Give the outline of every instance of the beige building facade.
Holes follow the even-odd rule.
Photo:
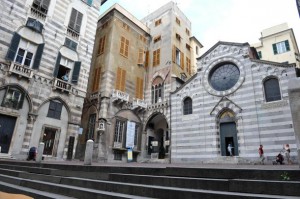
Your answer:
[[[83,134],[78,145],[78,158],[82,158],[86,141],[90,139],[94,139],[94,149],[93,160],[98,161],[106,161],[110,162],[119,161],[127,161],[128,154],[127,149],[133,149],[133,161],[146,161],[152,159],[162,159],[162,161],[169,161],[170,149],[170,103],[169,94],[194,74],[197,53],[195,48],[199,52],[203,45],[191,36],[191,23],[179,9],[174,2],[170,2],[147,16],[143,20],[138,20],[122,7],[116,4],[103,14],[98,22],[91,72],[88,87],[88,96],[85,100],[82,120]]]
[[[297,56],[299,56],[299,51],[295,36],[292,28],[289,28],[287,22],[282,24],[265,29],[261,33],[260,42],[252,45],[254,47],[255,47],[261,60],[273,61],[275,62],[292,64],[296,64],[296,67],[299,68],[299,60],[296,59]]]

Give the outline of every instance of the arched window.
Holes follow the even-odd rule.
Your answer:
[[[278,79],[273,77],[264,81],[264,86],[265,96],[266,102],[277,101],[277,100],[281,100],[281,94]]]
[[[185,115],[192,114],[192,99],[189,97],[185,99],[183,103],[183,114]]]
[[[24,99],[25,95],[25,93],[21,91],[21,90],[16,87],[12,86],[8,86],[5,91],[5,94],[2,101],[1,106],[4,107],[15,109],[17,110],[22,109]]]
[[[156,77],[158,78],[155,78],[152,84],[152,103],[158,103],[163,101],[163,92],[164,86],[163,79],[160,77]]]

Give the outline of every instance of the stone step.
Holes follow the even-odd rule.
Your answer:
[[[300,196],[300,181],[285,181],[263,180],[258,180],[236,179],[222,179],[200,178],[181,177],[165,176],[154,176],[144,175],[130,174],[112,173],[108,175],[110,181],[123,182],[139,184],[156,185],[172,187],[188,188],[195,189],[200,189],[220,191],[236,192],[253,193],[261,194],[280,195]]]
[[[13,187],[16,185],[20,186],[24,188],[34,189],[35,191],[52,193],[66,196],[75,198],[86,199],[93,199],[91,198],[104,199],[148,199],[151,197],[144,197],[127,194],[106,191],[95,189],[86,188],[82,188],[82,186],[72,186],[63,184],[59,184],[42,181],[36,180],[32,180],[0,174],[0,177],[1,181]],[[1,186],[0,187],[0,191],[6,191],[6,189]],[[28,194],[25,190],[22,194]],[[60,199],[60,197],[56,198]]]
[[[74,199],[74,197],[70,197],[62,195],[52,193],[41,191],[34,189],[28,188],[14,184],[12,184],[0,181],[0,190],[3,191],[16,194],[22,194],[38,199]]]
[[[99,190],[111,193],[128,194],[137,196],[140,198],[144,197],[165,198],[171,197],[172,198],[194,198],[202,197],[225,198],[229,197],[232,198],[282,198],[283,196],[278,196],[274,195],[271,197],[270,195],[239,193],[224,191],[211,191],[200,189],[197,186],[196,189],[187,188],[171,187],[164,187],[159,185],[145,185],[129,183],[120,183],[112,181],[92,180],[84,179],[80,178],[49,176],[44,175],[40,174],[35,174],[17,171],[14,172],[19,174],[20,178],[16,177],[12,177],[7,175],[0,175],[2,180],[11,183],[18,181],[24,186],[34,188],[45,191],[50,191],[49,186],[54,188],[55,190],[59,190],[60,195],[71,192],[66,189],[75,189],[80,187],[80,189]],[[13,173],[14,171],[10,170],[6,170],[2,169],[1,172],[2,173],[6,171]],[[80,197],[93,197],[85,192],[85,195]],[[293,198],[295,197],[284,196],[284,198]],[[41,180],[46,180],[48,179],[50,180],[46,182],[42,182]],[[52,178],[57,179],[54,182]],[[33,179],[40,179],[38,180],[31,180]],[[74,197],[77,195],[70,195]],[[46,186],[48,188],[44,190]]]

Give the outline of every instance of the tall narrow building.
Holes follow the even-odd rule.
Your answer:
[[[19,159],[26,158],[29,147],[37,147],[41,141],[44,145],[43,155],[47,158],[59,159],[72,158],[74,154],[78,136],[83,104],[86,92],[96,29],[97,20],[99,16],[99,7],[106,1],[94,0],[77,0],[69,1],[47,0],[11,1],[5,0],[1,2],[0,24],[1,28],[0,49],[0,136],[1,154],[7,154]]]
[[[98,22],[92,65],[88,86],[88,94],[84,104],[82,119],[82,125],[84,134],[80,136],[77,152],[77,158],[83,158],[86,140],[94,139],[94,147],[93,160],[98,161],[120,161],[127,162],[128,150],[132,151],[134,161],[144,161],[152,159],[162,159],[169,162],[170,130],[170,93],[191,77],[195,73],[196,58],[202,45],[196,38],[191,36],[191,23],[179,9],[174,2],[170,2],[144,18],[140,21],[119,5],[115,4],[103,14]]]

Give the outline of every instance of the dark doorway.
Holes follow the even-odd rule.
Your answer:
[[[9,152],[9,148],[11,143],[12,136],[14,131],[16,120],[16,118],[14,117],[4,115],[0,115],[0,139],[1,153],[7,153]]]
[[[46,127],[44,132],[43,139],[44,146],[44,150],[43,154],[46,155],[52,155],[55,138],[55,134],[56,136],[57,129],[50,128]]]
[[[148,156],[149,154],[150,156],[153,151],[152,141],[154,141],[154,137],[150,136],[148,138]]]
[[[237,136],[236,123],[234,122],[228,122],[224,123],[220,123],[220,130],[221,148],[221,155],[224,156],[228,156],[229,154],[228,149],[227,151],[228,144],[232,144],[230,145],[235,148],[232,149],[232,152],[234,156],[238,156],[238,141]]]

